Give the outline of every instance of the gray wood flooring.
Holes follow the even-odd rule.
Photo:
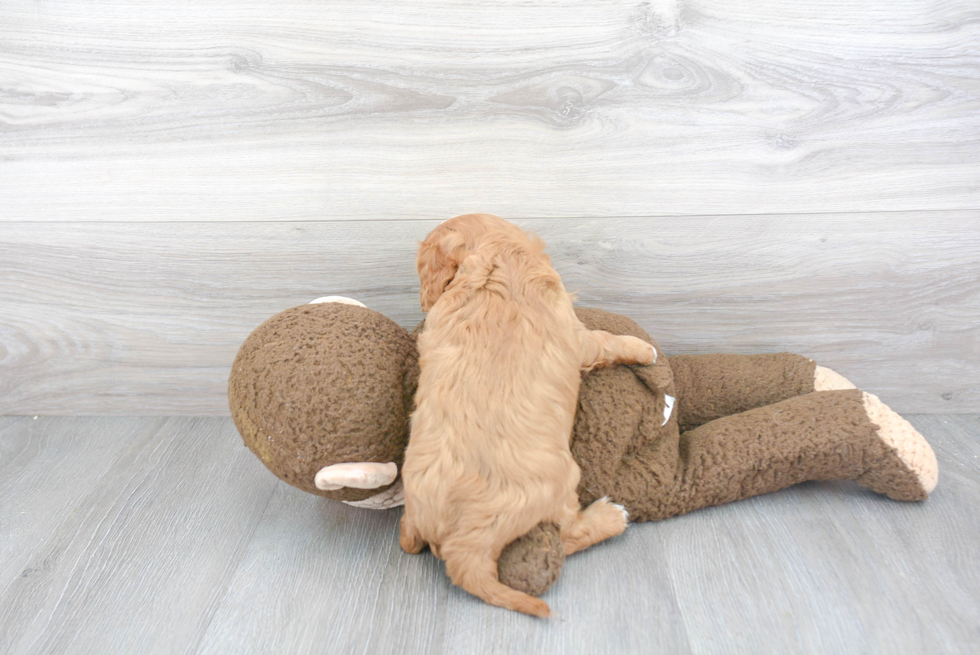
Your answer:
[[[657,523],[633,525],[624,536],[569,559],[560,582],[545,595],[557,616],[544,622],[487,606],[451,586],[434,557],[405,555],[397,545],[398,510],[379,512],[352,508],[300,492],[276,480],[244,447],[228,418],[0,418],[0,653],[525,653],[529,652],[800,653],[976,653],[980,648],[980,422],[978,415],[915,415],[908,418],[935,445],[941,469],[939,488],[925,504],[902,504],[873,495],[849,483],[815,483]]]

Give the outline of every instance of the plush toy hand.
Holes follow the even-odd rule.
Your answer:
[[[315,487],[324,491],[335,491],[345,488],[368,489],[376,489],[390,485],[386,490],[361,501],[342,500],[345,504],[366,509],[390,509],[404,504],[403,486],[400,479],[396,479],[398,475],[398,468],[395,463],[360,462],[329,465],[321,469],[315,476]]]
[[[332,491],[347,487],[361,489],[374,489],[391,484],[398,475],[398,469],[396,463],[359,462],[355,463],[340,463],[326,466],[319,470],[315,477],[315,485],[320,489],[326,491]]]

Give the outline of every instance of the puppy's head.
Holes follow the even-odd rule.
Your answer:
[[[420,299],[422,310],[428,312],[453,280],[462,262],[476,250],[488,234],[512,232],[523,237],[523,233],[515,226],[498,217],[487,214],[467,214],[450,219],[434,229],[420,245],[416,262],[421,284],[420,291]]]
[[[465,249],[465,240],[462,234],[444,223],[431,232],[420,246],[416,261],[420,282],[420,299],[422,310],[427,313],[442,294],[454,277],[462,260],[462,254]]]

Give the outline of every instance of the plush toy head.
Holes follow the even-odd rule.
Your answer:
[[[408,437],[408,420],[419,375],[415,340],[405,329],[379,313],[345,302],[327,302],[296,307],[278,314],[253,331],[238,351],[229,380],[229,401],[233,419],[245,443],[277,477],[305,491],[338,500],[359,501],[379,495],[391,486],[401,466]],[[342,484],[315,484],[316,475],[325,467],[339,464],[336,470]]]

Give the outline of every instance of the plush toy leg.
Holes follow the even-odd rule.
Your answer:
[[[897,500],[923,500],[938,484],[938,464],[933,450],[921,435],[904,419],[871,394],[862,393],[862,401],[868,417],[878,429],[877,434],[902,462],[902,467],[884,467],[872,469],[855,479],[862,485]],[[915,477],[914,481],[906,475],[905,470],[911,471]],[[912,483],[917,481],[919,489]]]
[[[854,389],[857,387],[844,377],[832,370],[821,366],[816,366],[814,373],[814,378],[813,391],[837,390]]]
[[[734,355],[720,354],[675,356],[670,359],[676,390],[679,426],[682,431],[692,429],[713,420],[813,392],[817,368],[815,362],[804,357],[788,353],[756,355]]]
[[[930,446],[911,426],[873,396],[855,389],[815,392],[710,422],[681,435],[675,455],[660,449],[635,454],[603,492],[630,509],[634,521],[656,520],[780,489],[809,480],[849,479],[896,500],[923,500],[935,488],[937,476],[936,458]],[[665,475],[665,459],[676,457],[672,480]]]

